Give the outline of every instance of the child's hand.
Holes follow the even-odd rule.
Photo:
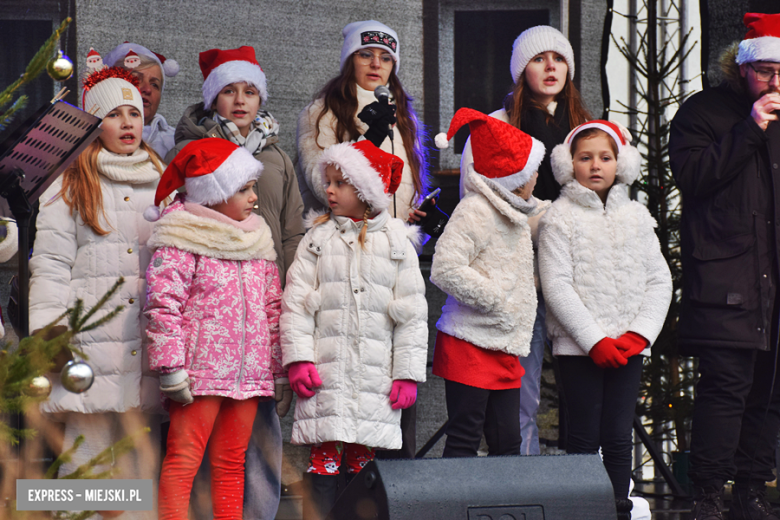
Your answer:
[[[185,369],[181,369],[169,374],[162,374],[160,377],[160,389],[165,396],[176,402],[184,404],[191,404],[194,400],[190,390],[190,380]]]
[[[309,398],[315,395],[313,389],[322,385],[322,382],[313,363],[309,362],[298,362],[290,365],[288,369],[288,375],[293,391],[300,397]]]
[[[627,360],[621,351],[617,348],[615,339],[605,337],[591,348],[589,355],[597,365],[602,368],[618,368],[627,364]]]
[[[389,398],[392,405],[391,408],[395,410],[400,409],[405,409],[410,407],[415,403],[417,394],[417,384],[415,381],[407,380],[394,380],[392,386]]]
[[[650,343],[645,338],[638,334],[628,331],[615,341],[616,347],[623,355],[627,359],[642,352]]]
[[[292,389],[288,378],[277,378],[275,381],[275,391],[276,411],[279,417],[284,417],[289,411],[292,399]]]

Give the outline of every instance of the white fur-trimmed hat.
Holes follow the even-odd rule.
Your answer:
[[[122,66],[124,60],[130,51],[132,51],[139,55],[149,58],[158,64],[165,77],[173,77],[177,75],[180,69],[179,65],[174,59],[166,59],[166,57],[151,50],[139,44],[125,41],[107,53],[103,61],[109,66]],[[163,91],[165,82],[163,81],[162,89]]]
[[[341,53],[340,64],[340,69],[343,70],[346,62],[351,54],[363,48],[378,48],[386,51],[391,54],[395,62],[395,71],[398,72],[400,62],[399,45],[397,33],[392,29],[380,22],[373,20],[353,22],[345,26],[342,32],[344,39]]]
[[[514,83],[518,82],[527,65],[533,57],[543,52],[552,51],[561,55],[565,60],[568,66],[568,75],[570,80],[574,79],[575,68],[573,48],[567,38],[558,30],[550,26],[535,26],[526,30],[519,35],[514,42],[510,65],[510,70]]]
[[[328,166],[333,166],[340,170],[344,179],[354,187],[360,200],[366,202],[372,209],[381,211],[389,206],[392,196],[400,185],[404,164],[401,159],[378,148],[369,140],[362,140],[355,143],[348,142],[332,145],[324,151],[319,160],[318,166],[323,183],[326,182],[326,170]]]
[[[746,13],[743,19],[743,23],[748,29],[745,39],[740,42],[736,61],[737,65],[759,61],[776,62],[780,63],[780,14]]]
[[[262,163],[256,160],[249,151],[227,140],[219,138],[205,138],[188,143],[167,167],[161,178],[156,191],[154,205],[145,210],[144,217],[149,221],[155,221],[160,218],[159,205],[170,194],[182,186],[186,187],[188,201],[207,206],[226,201],[240,190],[246,183],[259,177],[264,169]]]
[[[262,105],[268,98],[266,75],[257,61],[254,48],[249,46],[243,46],[236,49],[223,50],[217,49],[210,49],[199,54],[199,65],[204,78],[202,89],[204,100],[204,108],[209,109],[219,93],[224,87],[232,83],[245,82],[251,84],[258,89]]]
[[[578,126],[569,133],[563,143],[556,146],[551,153],[551,165],[556,181],[562,186],[574,179],[573,158],[571,152],[571,144],[577,134],[589,129],[598,129],[608,134],[617,144],[618,149],[616,181],[620,183],[630,185],[639,177],[641,165],[641,156],[638,150],[630,144],[632,137],[629,131],[619,123],[602,120],[593,120]]]
[[[85,78],[83,82],[82,109],[102,119],[110,112],[121,105],[130,105],[143,113],[143,103],[141,95],[136,85],[137,81],[127,70],[117,67],[111,67],[95,71]]]

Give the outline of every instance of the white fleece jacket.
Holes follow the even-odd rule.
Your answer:
[[[547,329],[555,355],[586,355],[597,342],[606,337],[616,338],[629,331],[635,332],[653,343],[661,331],[671,299],[672,283],[670,272],[660,249],[660,245],[654,231],[656,224],[645,206],[629,198],[626,184],[614,184],[604,205],[595,192],[572,180],[563,186],[562,193],[540,221],[539,268],[547,310]]]
[[[502,196],[488,184],[489,180],[475,172],[472,163],[468,167],[464,185],[466,194],[456,208],[442,235],[437,242],[431,270],[431,281],[448,294],[437,329],[485,349],[500,351],[519,356],[528,356],[537,304],[534,282],[533,252],[529,216],[544,210],[550,202],[536,200],[521,209],[508,202],[519,198],[507,193]]]

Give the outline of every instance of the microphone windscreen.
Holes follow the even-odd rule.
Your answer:
[[[391,92],[388,87],[384,85],[379,85],[374,91],[375,98],[378,100],[382,100],[383,98],[387,100],[391,97]]]

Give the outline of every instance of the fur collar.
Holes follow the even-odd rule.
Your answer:
[[[608,194],[606,204],[603,204],[596,192],[583,186],[574,179],[564,186],[561,193],[561,197],[564,197],[585,208],[603,210],[609,212],[631,202],[628,193],[628,189],[627,185],[620,183],[615,183],[610,190]]]
[[[258,216],[258,227],[252,231],[245,231],[232,224],[203,216],[196,215],[185,210],[184,206],[180,201],[176,201],[164,211],[163,215],[156,224],[152,235],[148,242],[151,247],[158,248],[166,246],[173,247],[192,253],[212,258],[237,261],[257,259],[276,261],[276,254],[270,229],[265,221]]]
[[[464,190],[466,194],[473,193],[481,195],[499,212],[515,224],[523,224],[527,222],[528,213],[532,213],[534,207],[530,207],[527,212],[517,208],[495,192],[486,182],[486,178],[476,172],[473,168],[473,163],[468,165],[466,175],[464,182]]]

